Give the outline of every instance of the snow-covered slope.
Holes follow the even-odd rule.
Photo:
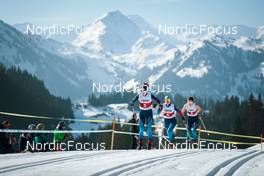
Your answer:
[[[43,39],[39,36],[25,35],[10,26],[4,22],[0,21],[0,62],[8,67],[15,66],[22,68],[37,76],[42,80],[44,80],[45,84],[53,94],[67,97],[68,96],[76,97],[80,96],[80,92],[85,92],[89,84],[90,80],[88,79],[86,62],[82,59],[65,54],[64,55],[62,49],[68,45],[62,45],[58,42],[51,40],[47,40]]]
[[[77,98],[82,98],[87,96],[92,90],[92,82],[112,83],[117,82],[120,80],[118,71],[123,72],[124,68],[108,59],[108,56],[104,53],[100,53],[88,52],[67,43],[62,43],[50,38],[46,39],[38,35],[30,35],[24,34],[4,22],[0,21],[0,63],[4,64],[7,67],[15,66],[28,71],[44,81],[46,86],[53,94],[66,97]],[[104,62],[101,58],[105,58]],[[123,73],[124,77],[127,74]]]
[[[252,36],[248,37],[242,36],[235,41],[234,44],[236,46],[245,50],[250,50],[252,51],[262,49],[263,51],[264,45],[264,26],[262,26],[258,28],[254,37]]]
[[[176,92],[182,93],[187,95],[190,94],[197,94],[207,96],[220,98],[228,94],[237,95],[243,97],[247,97],[250,92],[264,93],[263,86],[264,80],[256,76],[263,68],[262,64],[264,60],[264,52],[263,48],[256,49],[249,51],[238,47],[234,45],[232,40],[227,40],[217,36],[213,36],[206,39],[195,41],[188,46],[184,52],[178,52],[174,59],[170,63],[170,67],[167,72],[166,72],[161,75],[156,83],[168,84],[172,84]]]
[[[74,41],[78,34],[76,30],[74,30],[75,25],[56,25],[54,24],[50,26],[45,26],[47,29],[48,27],[52,28],[51,33],[48,32],[48,30],[44,31],[44,27],[42,26],[29,23],[16,23],[18,24],[13,24],[12,26],[22,33],[31,33],[32,35],[31,31],[35,32],[35,35],[38,35],[46,39],[51,39],[56,40],[62,43],[66,43],[70,44]],[[62,34],[61,34],[55,31],[60,31],[60,29],[62,32]],[[80,27],[82,30],[82,26],[77,26]],[[61,29],[65,29],[66,30],[63,30]],[[43,30],[40,30],[41,29]]]
[[[259,176],[263,175],[264,161],[263,152],[255,150],[154,150],[150,151],[123,150],[119,151],[82,151],[60,152],[50,152],[0,155],[1,164],[0,175],[6,175],[11,176],[15,175],[28,176],[38,175],[40,176],[48,175],[52,176],[71,175],[141,175],[147,176],[154,175],[176,175],[197,175],[201,176],[206,175],[212,176],[217,175],[231,175],[242,176],[246,175],[255,176]]]
[[[120,123],[129,121],[132,117],[132,111],[127,110],[128,104],[110,104],[104,107],[95,107],[88,105],[90,106],[84,107],[80,106],[76,106],[73,108],[74,112],[74,116],[78,119],[89,120],[89,119],[104,120],[110,121],[114,119],[119,121],[122,122]],[[79,122],[75,122],[70,124],[71,129],[76,130],[85,130],[96,129],[100,126],[102,126],[102,124],[88,123]]]

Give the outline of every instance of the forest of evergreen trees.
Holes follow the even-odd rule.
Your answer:
[[[65,99],[51,95],[45,86],[43,82],[38,79],[34,76],[25,71],[21,71],[20,69],[14,67],[7,69],[2,65],[0,65],[0,111],[18,113],[34,115],[49,116],[57,118],[74,118],[73,114],[71,102],[70,98]],[[31,123],[44,123],[47,129],[54,129],[59,120],[46,120],[26,118],[11,117],[2,115],[0,121],[7,120],[12,123],[12,128],[18,128],[23,129],[27,128],[27,125]]]

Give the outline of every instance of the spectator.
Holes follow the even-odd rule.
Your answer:
[[[0,132],[0,153],[2,154],[15,152],[14,151],[12,147],[13,142],[14,142],[10,134],[6,132]],[[7,121],[3,121],[1,125],[0,126],[1,131],[3,129],[7,129],[11,128],[11,123]]]
[[[137,134],[139,131],[137,124],[138,124],[137,114],[135,113],[133,113],[132,117],[133,118],[129,120],[129,123],[135,124],[136,125],[131,125],[131,130],[129,130],[133,133],[137,133],[132,135],[132,140],[131,147],[132,149],[136,149],[137,148],[137,144],[138,138]]]
[[[22,133],[19,138],[19,152],[23,153],[26,152],[27,152],[27,143],[30,139],[30,133]]]
[[[38,143],[43,144],[47,142],[47,134],[43,133],[36,133],[34,137],[34,140],[35,144],[40,144]],[[45,130],[45,125],[43,123],[39,123],[36,127],[36,130]],[[45,151],[44,149],[41,151]]]
[[[35,124],[32,124],[28,125],[28,130],[36,130],[36,125]],[[30,138],[29,139],[31,143],[33,142],[35,135],[35,133],[30,133]]]
[[[54,135],[53,142],[56,143],[60,144],[61,143],[66,141],[67,137],[65,133],[58,132],[58,131],[65,130],[65,123],[62,121],[60,121],[57,126],[55,130]],[[60,149],[58,146],[57,151],[61,151],[61,147]]]
[[[20,135],[19,144],[19,152],[26,152],[27,150],[27,143],[29,142],[31,145],[34,138],[34,133],[24,133]],[[35,130],[36,127],[35,124],[32,124],[28,125],[28,130]]]

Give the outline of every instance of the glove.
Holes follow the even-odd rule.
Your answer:
[[[179,116],[182,116],[180,117],[184,118],[183,115],[184,114],[180,111],[178,112]]]
[[[153,104],[153,108],[156,108],[157,104]]]

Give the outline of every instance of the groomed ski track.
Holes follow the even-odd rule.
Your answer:
[[[94,176],[101,175],[109,176],[122,175],[131,175],[135,176],[142,175],[150,176],[157,175],[200,175],[211,176],[215,175],[224,176],[234,175],[239,176],[249,175],[256,176],[262,176],[264,172],[264,151],[250,149],[240,150],[177,150],[171,149],[169,150],[143,150],[139,151],[135,150],[94,151],[79,151],[57,152],[33,153],[0,155],[0,175],[13,176],[21,175],[22,176],[65,176],[82,175],[86,176],[90,175]]]

